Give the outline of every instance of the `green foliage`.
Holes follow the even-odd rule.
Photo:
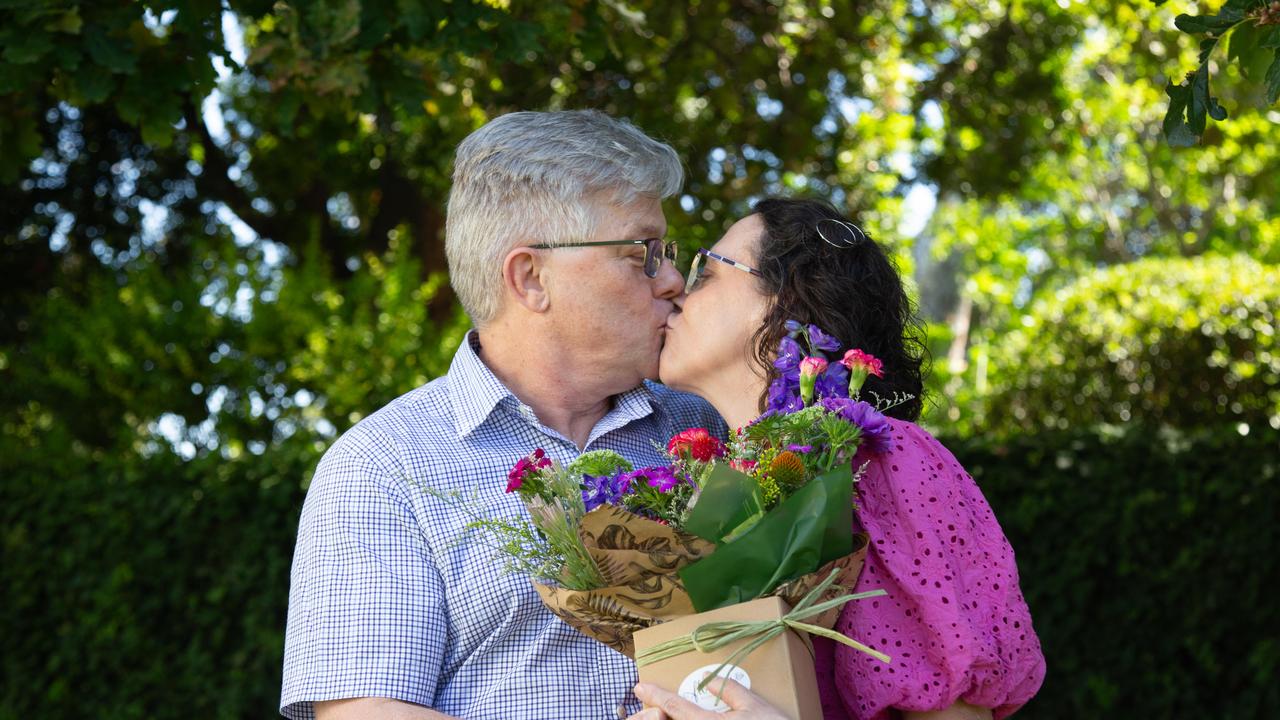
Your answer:
[[[1166,92],[1170,100],[1163,127],[1166,140],[1171,146],[1185,147],[1193,145],[1203,137],[1208,117],[1221,121],[1226,119],[1227,112],[1210,93],[1209,81],[1210,63],[1214,51],[1223,40],[1230,38],[1226,60],[1237,62],[1243,76],[1255,82],[1262,79],[1266,86],[1264,107],[1275,104],[1280,97],[1280,8],[1271,0],[1228,0],[1215,15],[1179,15],[1175,20],[1176,28],[1190,35],[1201,36],[1197,70],[1188,74],[1180,84],[1169,82]],[[1263,77],[1261,67],[1269,67]]]
[[[192,715],[214,719],[271,716],[278,698],[291,555],[306,476],[317,458],[309,443],[285,442],[268,455],[229,462],[213,454],[188,461],[166,450],[146,457],[110,456],[90,460],[67,452],[57,437],[46,435],[41,442],[21,448],[7,435],[0,445],[5,458],[23,458],[22,463],[7,463],[0,488],[0,630],[7,646],[0,669],[0,718],[45,717],[159,718]]]
[[[969,372],[954,379],[945,391],[954,403],[946,409],[948,430],[990,434],[1134,422],[1183,428],[1247,423],[1257,427],[1280,428],[1280,345],[1275,334],[1280,308],[1280,268],[1237,256],[1176,260],[1151,259],[1106,269],[1079,280],[1036,302]]]
[[[1168,434],[1138,425],[1114,436],[1080,431],[1029,435],[1002,444],[980,439],[947,443],[980,486],[1016,552],[1022,587],[1047,659],[1048,674],[1040,694],[1017,716],[1033,720],[1091,717],[1138,718],[1256,718],[1269,716],[1280,701],[1280,689],[1273,680],[1280,671],[1280,630],[1274,610],[1273,589],[1280,584],[1280,562],[1271,550],[1280,539],[1275,518],[1280,516],[1280,432],[1255,426],[1249,433]]]
[[[581,454],[570,463],[565,469],[565,473],[571,476],[591,475],[596,476],[608,476],[620,471],[632,471],[633,467],[630,462],[614,451],[608,450],[594,450]]]

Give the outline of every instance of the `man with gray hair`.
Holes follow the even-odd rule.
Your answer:
[[[489,517],[516,517],[526,511],[517,497],[505,493],[507,470],[536,446],[564,464],[588,450],[616,450],[638,466],[665,462],[656,446],[687,427],[707,427],[723,436],[723,422],[705,402],[654,384],[666,320],[682,288],[660,203],[683,183],[676,152],[627,123],[593,111],[505,114],[472,133],[457,149],[445,234],[451,282],[475,327],[458,348],[447,375],[406,394],[357,424],[329,449],[317,468],[303,507],[292,571],[281,712],[290,718],[619,718],[638,711],[633,661],[566,626],[545,608],[526,577],[504,574],[490,547],[466,540],[467,513],[422,491],[422,487],[475,494]]]

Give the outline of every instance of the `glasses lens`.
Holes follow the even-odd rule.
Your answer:
[[[702,253],[697,253],[694,257],[686,281],[685,294],[692,292],[695,288],[700,278],[700,271],[703,258]]]
[[[662,259],[662,242],[656,239],[647,241],[645,245],[646,250],[645,254],[644,269],[645,275],[650,278],[655,278],[659,271]]]

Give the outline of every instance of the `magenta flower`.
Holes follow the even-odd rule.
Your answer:
[[[530,476],[551,465],[551,461],[543,449],[539,448],[528,456],[520,459],[508,474],[509,481],[506,489],[507,493],[519,490]]]

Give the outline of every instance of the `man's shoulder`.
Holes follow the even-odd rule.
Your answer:
[[[325,454],[326,459],[341,458],[370,464],[386,471],[399,470],[413,456],[444,447],[457,445],[457,439],[453,407],[450,399],[448,376],[441,376],[396,398],[358,422],[339,437]]]
[[[690,427],[704,427],[723,436],[727,432],[727,428],[718,412],[705,400],[699,396],[675,390],[657,382],[646,380],[644,385],[652,393],[655,404],[670,417],[674,424],[681,426],[679,430]]]

